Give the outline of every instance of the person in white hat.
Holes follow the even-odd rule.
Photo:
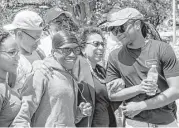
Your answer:
[[[21,55],[20,53],[20,56],[19,65],[17,69],[17,74],[9,74],[9,81],[8,81],[12,88],[13,89],[19,94],[19,97],[21,95],[21,91],[27,75],[28,74],[32,71],[32,67],[31,63],[35,60],[42,59],[44,58],[43,51],[42,53],[40,49],[37,49],[43,28],[43,19],[35,12],[27,10],[22,10],[16,14],[12,23],[10,24],[4,25],[3,28],[7,31],[14,31],[15,35],[15,40],[17,43],[19,47]]]
[[[121,107],[122,111],[126,118],[126,122],[123,124],[127,127],[177,127],[176,118],[176,105],[174,101],[179,98],[179,85],[178,87],[179,79],[179,63],[176,58],[175,54],[171,46],[166,43],[161,41],[159,36],[157,32],[149,23],[145,21],[144,17],[137,9],[133,8],[125,8],[114,12],[109,13],[106,24],[110,32],[122,43],[122,47],[111,52],[108,59],[106,80],[109,94],[109,98],[113,101],[120,101],[125,103]],[[156,84],[147,79],[147,74],[149,70],[152,65],[156,65],[158,73],[158,80]],[[147,93],[155,91],[157,93],[153,96],[146,95]],[[121,78],[126,84],[122,84]],[[148,37],[149,34],[153,36]]]

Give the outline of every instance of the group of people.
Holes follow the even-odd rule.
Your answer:
[[[101,60],[103,59],[107,43],[102,31],[98,28],[93,26],[84,27],[80,37],[76,36],[72,27],[76,24],[64,26],[62,21],[66,21],[74,22],[70,13],[54,8],[47,11],[44,21],[36,12],[25,10],[21,11],[16,14],[12,23],[3,26],[4,31],[0,35],[0,116],[0,126],[3,127],[131,127],[177,127],[176,114],[177,107],[174,101],[179,98],[179,64],[174,52],[169,44],[162,42],[157,32],[149,23],[145,21],[144,17],[137,9],[129,8],[119,9],[108,14],[105,25],[110,33],[123,45],[111,52],[106,66],[100,65]],[[154,84],[151,80],[147,79],[147,73],[152,65],[156,65],[158,73],[158,82]],[[48,41],[44,42],[41,38],[42,32],[45,28],[49,34]],[[123,118],[122,123],[118,124],[119,120],[114,113],[116,110],[120,111]],[[147,95],[148,93],[156,91],[154,96]]]

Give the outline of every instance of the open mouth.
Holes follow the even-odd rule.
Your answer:
[[[101,56],[99,57],[103,56],[103,52],[101,51],[97,51],[99,52],[95,52],[96,57],[97,56]]]
[[[102,59],[103,55],[103,53],[95,53],[95,57],[99,59]]]

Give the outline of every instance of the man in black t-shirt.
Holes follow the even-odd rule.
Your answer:
[[[155,29],[151,27],[151,25],[145,22],[142,14],[137,10],[133,8],[126,8],[109,14],[107,18],[107,22],[108,30],[112,32],[118,39],[123,45],[122,47],[113,51],[109,56],[107,68],[107,83],[109,94],[109,98],[113,101],[125,101],[125,104],[121,108],[126,118],[126,127],[130,126],[131,127],[177,127],[176,118],[176,105],[174,101],[179,98],[179,64],[173,51],[170,45],[163,42],[159,41],[160,39]],[[149,83],[150,81],[146,79],[148,71],[152,65],[156,65],[159,76],[158,77],[157,85],[153,83]],[[155,40],[151,39],[146,39],[147,35],[147,28],[151,28],[150,29]],[[156,95],[152,96],[148,96],[146,93],[154,91],[157,86],[157,91]],[[113,87],[117,85],[118,87],[117,92],[112,92],[109,86]],[[122,79],[126,83],[122,85]]]

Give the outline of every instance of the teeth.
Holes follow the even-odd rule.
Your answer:
[[[75,60],[65,60],[71,62]]]

